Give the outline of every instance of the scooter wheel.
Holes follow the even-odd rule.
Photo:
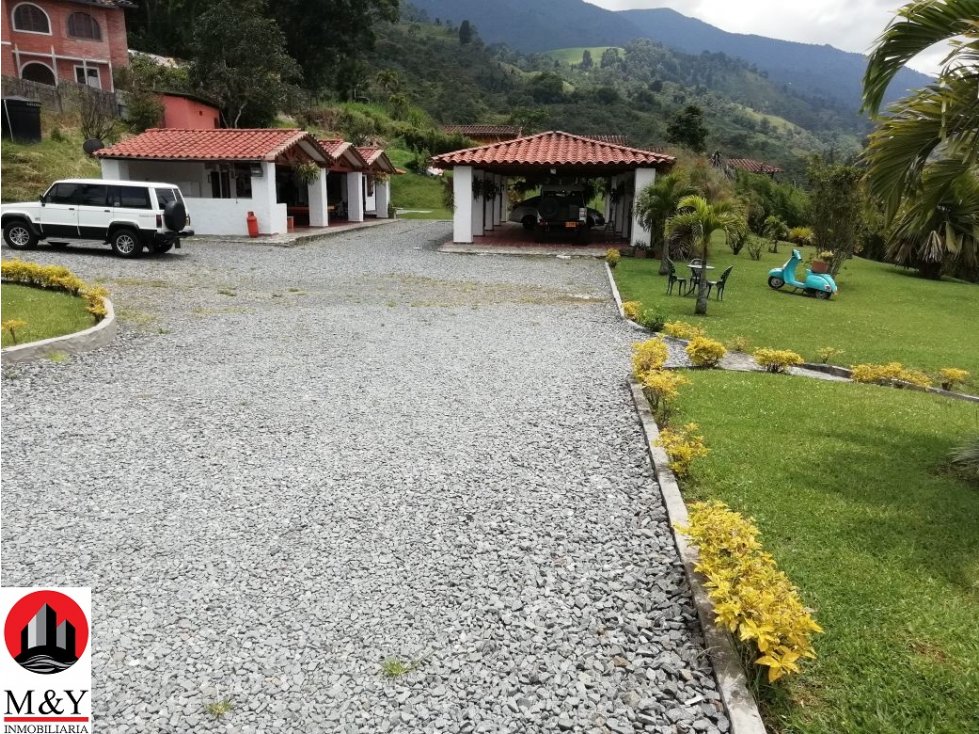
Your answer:
[[[771,288],[776,290],[780,289],[784,286],[785,282],[780,278],[773,276],[768,278],[768,283]]]
[[[831,292],[825,291],[817,291],[816,294],[817,299],[824,300],[829,300],[832,296]]]

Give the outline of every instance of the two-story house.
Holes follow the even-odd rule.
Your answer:
[[[113,69],[128,65],[127,35],[124,9],[134,5],[130,0],[0,0],[2,17],[2,74],[51,85],[68,80],[113,92]]]

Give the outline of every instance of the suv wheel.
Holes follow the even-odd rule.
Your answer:
[[[132,229],[126,228],[115,230],[110,239],[110,242],[113,252],[120,257],[129,258],[134,258],[140,255],[143,247],[140,241],[138,232]]]
[[[522,218],[521,223],[524,229],[530,231],[534,229],[536,224],[536,217],[532,215],[527,215]]]
[[[29,249],[37,246],[38,238],[30,226],[23,221],[17,220],[6,224],[3,228],[3,237],[8,246],[16,250]]]

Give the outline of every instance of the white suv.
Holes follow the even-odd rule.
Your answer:
[[[46,240],[56,245],[64,245],[63,239],[90,240],[108,243],[117,255],[129,258],[138,257],[145,247],[156,253],[164,253],[175,247],[180,248],[180,238],[195,234],[188,228],[190,220],[179,188],[175,184],[135,181],[118,181],[98,179],[68,179],[54,182],[38,202],[6,204],[0,206],[0,222],[6,244],[16,250],[34,248],[40,240]]]

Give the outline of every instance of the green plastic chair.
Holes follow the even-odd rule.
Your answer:
[[[716,288],[717,300],[723,300],[723,295],[726,283],[734,267],[733,265],[726,268],[722,273],[721,277],[716,281],[707,280],[708,292],[708,299],[712,289]]]
[[[680,294],[683,295],[687,284],[687,278],[678,276],[676,269],[672,260],[667,260],[668,268],[669,268],[668,277],[667,294],[672,294],[674,286],[678,284]]]

